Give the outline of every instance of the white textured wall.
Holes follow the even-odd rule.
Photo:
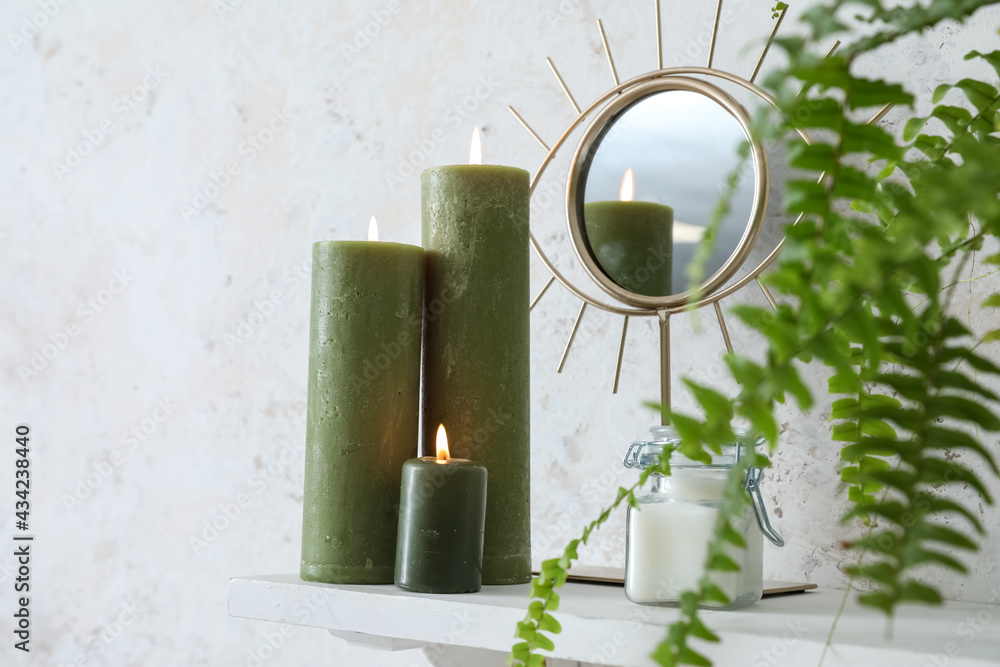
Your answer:
[[[359,1],[191,0],[171,3],[7,0],[0,13],[0,184],[0,269],[4,291],[1,348],[5,440],[0,538],[6,545],[13,530],[10,495],[13,424],[26,421],[33,427],[34,653],[18,664],[65,665],[90,650],[89,665],[244,665],[275,627],[226,617],[226,578],[236,575],[296,571],[299,553],[310,243],[317,239],[362,237],[369,215],[378,215],[385,239],[419,243],[419,179],[399,165],[409,160],[438,164],[464,161],[473,124],[483,124],[487,161],[535,168],[543,154],[504,109],[511,103],[550,141],[572,117],[543,60],[551,54],[580,102],[587,103],[611,84],[592,18],[602,15],[623,79],[655,64],[650,3]],[[656,346],[649,321],[630,328],[621,393],[609,395],[619,321],[602,313],[589,314],[563,375],[553,373],[578,305],[566,291],[554,287],[532,316],[534,532],[540,558],[554,554],[621,482],[621,453],[653,420],[641,403],[656,393]],[[767,551],[766,575],[842,587],[837,462],[822,406],[809,416],[783,409],[784,444],[766,486],[789,546]],[[995,49],[999,14],[993,11],[962,32],[947,25],[923,40],[909,39],[867,66],[926,95],[944,78],[981,70],[960,59],[968,49]],[[717,66],[748,73],[771,20],[763,1],[731,0],[716,59]],[[296,630],[270,664],[412,664],[419,655],[370,655],[316,631]],[[702,63],[712,12],[711,3],[664,2],[666,64]],[[699,331],[685,318],[674,323],[677,372],[718,379],[721,336],[705,316]],[[948,597],[986,601],[1000,578],[1000,513],[984,508],[983,519],[993,530],[968,579],[940,581]],[[562,266],[573,267],[558,206],[548,206],[534,222],[537,233]],[[618,516],[581,555],[585,564],[620,564],[625,536]],[[3,663],[10,662],[11,558],[2,548]],[[988,324],[974,306],[996,282],[986,280],[959,295],[955,305],[981,332]],[[134,605],[136,618],[109,647],[94,637],[119,616],[123,605]],[[346,45],[379,13],[390,20],[354,52]],[[34,14],[44,26],[23,43],[11,39]],[[67,152],[86,140],[97,145],[79,160]],[[735,327],[740,350],[760,345]],[[37,375],[21,377],[37,352],[54,358],[36,359]],[[533,259],[534,290],[547,276]],[[558,529],[574,501],[583,509]],[[263,133],[258,149],[243,142]],[[211,520],[227,529],[205,533]],[[812,2],[794,5],[790,20]],[[79,487],[88,497],[68,501]]]

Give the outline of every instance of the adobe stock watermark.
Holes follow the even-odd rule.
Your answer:
[[[92,464],[92,471],[77,479],[72,493],[62,493],[61,500],[66,510],[71,514],[79,506],[93,495],[126,461],[130,455],[136,451],[157,432],[162,424],[168,421],[179,407],[169,398],[157,400],[155,406],[148,416],[121,434],[120,439],[123,449],[113,449],[106,458],[102,458]]]
[[[449,646],[455,645],[460,638],[473,626],[468,609],[461,612],[452,612],[452,620],[446,629],[442,630],[431,644],[423,648],[421,652],[431,664],[439,664],[441,658],[446,657]],[[419,667],[418,663],[412,661],[408,667]],[[427,664],[421,660],[420,665]]]
[[[715,15],[713,11],[710,16],[706,17],[702,22],[699,30],[690,40],[682,52],[673,54],[674,66],[688,65],[693,61],[697,62],[702,60],[706,57],[711,44],[714,26]],[[719,27],[721,32],[723,28],[733,25],[740,14],[750,6],[750,0],[737,0],[734,7],[725,6],[719,16]]]
[[[636,608],[628,613],[623,620],[629,632],[619,631],[594,643],[594,651],[586,661],[591,664],[613,664],[620,650],[630,642],[630,635],[635,635],[644,628],[647,623],[656,623],[656,617],[651,607],[636,606]],[[805,634],[807,630],[800,620],[785,622],[786,631],[769,648],[760,651],[752,657],[749,664],[753,667],[769,667],[788,654],[789,648],[795,645]],[[672,592],[680,587],[660,580],[656,596],[659,600],[677,596]]]
[[[714,356],[709,360],[705,360],[688,368],[685,377],[703,384],[708,383],[712,384],[730,379],[732,375],[722,356]],[[584,340],[588,338],[607,339],[621,335],[621,326],[610,326],[611,319],[588,311],[582,318],[578,327],[576,340]],[[633,330],[630,324],[627,350],[633,349],[632,345],[644,345],[634,340]],[[703,309],[699,309],[688,314],[691,319],[702,317]],[[632,358],[627,354],[623,358],[623,363],[631,363]],[[562,327],[569,331],[573,319],[569,319],[570,324]],[[704,327],[704,323],[697,319],[697,326]],[[722,345],[722,336],[719,332],[719,344]],[[574,362],[568,359],[567,368]],[[616,320],[620,325],[621,319]]]
[[[350,381],[356,394],[367,388],[397,361],[403,352],[412,346],[414,342],[419,342],[419,337],[412,336],[408,331],[401,331],[394,340],[379,343],[379,352],[374,357],[365,359],[362,365],[361,374],[353,374]]]
[[[545,182],[538,185],[533,192],[530,205],[530,214],[532,219],[539,218],[541,214],[548,211],[555,205],[559,208],[561,214],[562,209],[566,202],[566,190],[570,175],[568,169],[562,169],[554,179],[546,178]],[[601,146],[606,147],[617,142],[625,134],[621,123],[615,123],[603,136],[600,141]]]
[[[294,117],[289,115],[285,109],[274,111],[265,126],[254,133],[247,135],[246,139],[239,144],[236,151],[238,158],[228,160],[216,171],[211,171],[206,181],[195,189],[189,202],[180,204],[178,209],[185,223],[197,216],[217,200],[223,191],[230,186],[235,178],[240,175],[245,167],[250,164],[274,141],[277,136],[288,128]]]
[[[903,529],[911,529],[921,520],[938,515],[946,510],[933,510],[934,505],[938,499],[933,493],[923,492],[917,495],[911,507],[901,513],[897,522]],[[849,548],[863,549],[862,555],[872,552],[884,555],[891,555],[897,547],[898,542],[905,537],[896,530],[888,529],[879,533],[875,539],[867,538],[863,547],[848,543]],[[941,462],[944,472],[944,482],[940,483],[941,486],[960,483],[967,484],[969,477],[967,472],[961,463],[955,463],[949,459]],[[1000,595],[996,601],[1000,604]]]
[[[249,311],[246,315],[238,320],[231,334],[228,330],[223,333],[223,340],[230,352],[233,352],[253,336],[262,325],[273,317],[283,299],[304,284],[308,285],[310,281],[311,256],[300,262],[291,266],[281,275],[279,287],[272,288],[263,299],[253,301]]]
[[[482,77],[465,88],[466,95],[457,103],[443,112],[440,119],[444,126],[439,125],[419,139],[414,140],[410,151],[398,157],[396,170],[383,172],[386,184],[392,188],[417,172],[425,165],[429,165],[432,157],[440,145],[444,143],[448,136],[447,128],[454,130],[459,128],[503,85],[491,75]]]
[[[556,206],[561,210],[566,200],[566,186],[569,176],[569,170],[563,169],[554,180],[548,179],[537,187],[532,195],[530,202],[530,220],[540,220],[543,214]]]
[[[672,248],[669,252],[662,245],[659,247],[647,246],[645,260],[618,282],[633,292],[639,292],[641,287],[654,278],[662,278],[662,273],[665,268],[669,272],[672,268]]]
[[[18,365],[16,369],[19,377],[25,383],[42,372],[69,346],[70,342],[84,331],[85,327],[97,319],[98,315],[106,310],[134,279],[127,269],[115,270],[105,287],[101,289],[93,296],[80,302],[75,311],[79,320],[71,320],[62,328],[47,335],[45,341],[31,350],[30,356],[26,363]]]
[[[455,446],[460,451],[466,451],[472,460],[477,460],[482,449],[491,440],[493,435],[499,432],[514,416],[505,411],[498,412],[492,408],[487,409],[488,416],[481,425],[467,433],[463,439],[455,438]]]
[[[620,650],[628,644],[633,636],[643,630],[646,624],[658,622],[654,611],[655,607],[645,607],[637,605],[635,609],[628,612],[623,620],[628,632],[618,631],[609,636],[593,643],[594,652],[588,657],[587,662],[591,664],[614,664]],[[679,587],[670,583],[660,580],[656,595],[656,599],[666,599],[674,596],[670,591]],[[796,629],[800,636],[805,631]],[[792,623],[787,624],[791,629]]]
[[[110,107],[110,114],[98,122],[96,126],[81,131],[83,138],[67,150],[62,162],[56,161],[52,163],[53,171],[60,181],[84,163],[85,158],[104,142],[105,138],[114,131],[116,124],[125,121],[134,110],[167,78],[168,74],[159,66],[146,68],[145,75],[139,84],[113,102]]]
[[[261,471],[256,471],[248,476],[246,483],[248,490],[237,493],[230,502],[220,503],[209,518],[202,521],[202,529],[196,534],[189,535],[188,543],[193,553],[197,555],[218,540],[221,535],[234,525],[238,520],[272,484],[283,476],[305,453],[305,444],[295,445],[285,440],[275,455],[264,467]]]
[[[30,17],[22,16],[20,25],[17,30],[8,32],[8,39],[12,50],[15,54],[22,46],[29,44],[50,21],[61,11],[62,7],[68,4],[72,0],[37,0],[39,11],[34,12]]]
[[[473,460],[477,460],[479,449],[486,444],[513,416],[506,412],[498,412],[490,408],[488,412],[489,416],[481,426],[473,430],[466,438],[451,446],[451,452],[462,451],[463,455]],[[423,480],[416,491],[416,496],[409,499],[412,508],[417,509],[435,495],[436,491],[442,488],[447,480],[460,469],[456,466],[441,466],[436,468],[430,479]],[[401,511],[398,502],[394,507],[397,514]]]
[[[341,56],[348,65],[367,48],[376,41],[383,32],[404,9],[402,0],[389,0],[384,7],[372,10],[370,14],[371,18],[360,26],[355,26],[354,34],[351,40],[340,45]],[[415,0],[410,0],[411,5],[417,4]]]
[[[401,331],[395,340],[380,343],[378,352],[371,358],[366,359],[362,364],[361,375],[353,374],[350,381],[356,394],[368,388],[382,373],[390,368],[406,349],[415,343],[419,345],[421,338],[410,335],[407,331]],[[422,316],[412,313],[406,322],[419,332],[424,324],[433,323],[464,290],[464,285],[450,285],[442,289],[439,296],[430,299],[423,309]]]
[[[580,9],[580,3],[572,0],[562,0],[557,7],[555,11],[549,10],[545,10],[545,17],[551,29],[560,23],[577,13]]]
[[[244,667],[261,667],[270,660],[284,647],[286,640],[295,634],[296,626],[286,623],[281,623],[276,630],[265,634],[255,647],[247,650],[245,660],[238,664]],[[323,601],[323,595],[317,591],[307,598],[297,603],[292,609],[295,624],[300,625],[305,624],[315,611],[321,608]]]
[[[775,640],[771,646],[756,653],[750,660],[751,667],[770,667],[777,664],[787,656],[790,649],[798,643],[808,630],[802,623],[800,619],[785,622],[786,628],[781,637]]]
[[[123,635],[125,631],[146,614],[146,610],[138,606],[135,600],[128,602],[122,602],[120,609],[115,618],[91,635],[86,649],[77,654],[72,664],[65,667],[78,667],[98,663],[95,659],[103,655],[111,645]]]
[[[547,519],[543,530],[537,535],[533,534],[531,548],[534,556],[544,559],[544,553],[557,544],[563,545],[582,531],[583,525],[582,517],[583,507],[574,500],[553,519]],[[598,475],[589,477],[581,486],[577,496],[581,498],[607,498],[619,487],[624,485],[629,473],[616,458]]]
[[[213,0],[213,8],[216,14],[221,17],[233,12],[244,4],[245,0]]]
[[[986,603],[985,608],[970,614],[960,623],[956,627],[954,632],[957,637],[963,639],[962,644],[955,640],[948,641],[944,646],[942,651],[932,654],[928,654],[928,660],[924,663],[924,667],[947,667],[953,659],[960,655],[964,646],[971,644],[974,640],[992,624],[1000,610],[1000,588],[994,588],[990,595],[990,602]]]

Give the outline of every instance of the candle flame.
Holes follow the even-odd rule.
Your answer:
[[[370,220],[368,231],[368,241],[378,241],[378,228],[375,216],[372,216]]]
[[[445,428],[442,423],[437,431],[436,440],[437,462],[445,462],[449,460],[449,450],[447,436]]]
[[[628,168],[624,175],[620,191],[620,201],[632,201],[634,196],[634,180],[632,168]]]
[[[480,130],[478,126],[476,126],[473,133],[471,142],[470,151],[469,164],[478,165],[482,165],[482,144]]]

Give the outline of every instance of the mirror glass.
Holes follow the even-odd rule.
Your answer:
[[[618,114],[593,144],[580,175],[582,198],[581,216],[590,253],[608,277],[631,293],[653,297],[666,297],[686,292],[690,281],[685,273],[729,176],[739,161],[738,148],[747,138],[740,124],[726,109],[707,96],[683,90],[667,90],[648,95]],[[735,251],[749,223],[753,207],[755,185],[752,164],[745,168],[727,216],[723,219],[713,253],[705,269],[705,279],[718,271]]]

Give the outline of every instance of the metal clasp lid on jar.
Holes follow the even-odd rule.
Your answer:
[[[641,470],[656,465],[665,445],[680,443],[680,437],[669,427],[653,427],[651,430],[655,438],[653,442],[632,442],[623,461],[625,467]],[[749,446],[758,447],[764,443],[764,438],[758,438],[751,444],[749,434],[738,428],[736,432],[739,442],[721,447],[723,454],[714,456],[712,463],[707,464],[689,459],[676,451],[671,458],[671,467],[714,469],[728,469],[745,456],[745,451]],[[776,546],[783,547],[785,543],[783,539],[771,523],[760,489],[763,469],[758,467],[748,467],[745,474],[743,485],[749,495],[758,527],[763,535]]]
[[[760,491],[760,485],[763,469],[758,467],[747,468],[744,481],[744,487],[750,496],[758,526],[764,536],[776,546],[782,547],[786,544],[783,539],[772,525]]]

